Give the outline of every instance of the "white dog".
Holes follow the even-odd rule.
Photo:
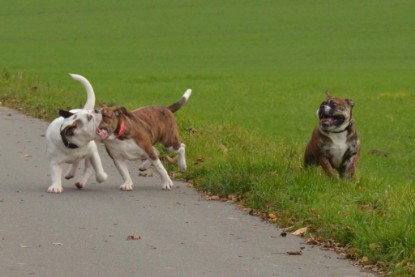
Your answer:
[[[55,193],[59,193],[63,191],[61,178],[62,172],[62,167],[64,163],[72,164],[72,168],[69,169],[65,176],[66,180],[74,177],[80,161],[85,159],[85,170],[75,184],[77,188],[83,188],[94,168],[96,172],[96,181],[101,182],[106,180],[108,176],[104,171],[95,141],[97,128],[102,119],[101,114],[94,111],[95,101],[95,96],[93,88],[87,79],[82,76],[75,74],[69,74],[73,79],[78,81],[85,87],[87,94],[87,101],[83,109],[75,109],[68,111],[59,110],[60,117],[55,119],[48,127],[46,133],[47,149],[50,165],[50,173],[52,183],[47,192]]]

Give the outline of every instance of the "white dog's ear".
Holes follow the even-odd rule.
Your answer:
[[[69,111],[63,110],[59,110],[59,115],[65,118],[68,118],[72,116],[74,114]]]

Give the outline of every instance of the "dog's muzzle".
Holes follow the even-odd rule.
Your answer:
[[[322,105],[319,109],[318,114],[320,122],[320,124],[324,130],[333,126],[339,126],[343,124],[345,120],[345,116],[341,114],[334,114],[335,110],[331,108],[332,107],[326,105]]]

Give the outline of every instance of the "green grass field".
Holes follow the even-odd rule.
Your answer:
[[[151,104],[169,104],[179,98],[188,87],[194,89],[190,102],[176,115],[188,150],[189,171],[183,178],[192,179],[198,188],[218,195],[238,194],[245,204],[263,214],[277,213],[280,226],[293,228],[307,226],[322,240],[334,239],[346,248],[349,255],[368,264],[377,264],[385,271],[395,275],[415,274],[415,216],[414,212],[415,182],[415,133],[413,129],[413,111],[415,104],[415,37],[414,25],[415,2],[407,0],[387,1],[165,1],[50,1],[42,0],[34,2],[15,1],[3,5],[0,14],[0,65],[0,100],[6,105],[23,108],[26,112],[50,120],[58,108],[79,107],[85,102],[85,94],[81,87],[68,76],[69,72],[85,75],[94,86],[98,103],[120,104],[130,108]],[[302,152],[317,122],[315,113],[327,89],[335,96],[352,98],[356,103],[354,114],[362,144],[361,162],[356,180],[348,183],[333,180],[324,176],[319,169],[304,172],[302,165]],[[188,127],[197,129],[196,135],[185,132]]]

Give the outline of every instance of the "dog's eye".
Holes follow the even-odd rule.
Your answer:
[[[87,118],[88,121],[91,121],[92,119],[92,115],[88,115]]]

